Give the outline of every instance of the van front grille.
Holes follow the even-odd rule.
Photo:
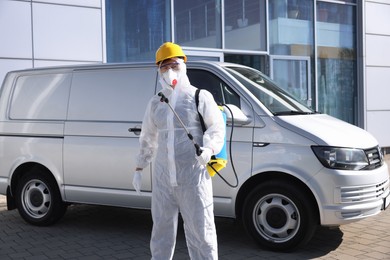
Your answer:
[[[372,170],[378,168],[383,165],[383,157],[379,147],[375,147],[375,148],[365,150],[365,153],[368,159],[369,163],[370,164],[361,170]]]
[[[389,188],[389,180],[384,181],[384,182],[374,185],[365,186],[343,187],[340,188],[341,196],[341,202],[343,203],[360,202],[364,202],[376,200],[381,197],[386,193]]]

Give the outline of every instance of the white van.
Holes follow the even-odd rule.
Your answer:
[[[213,179],[216,216],[241,219],[247,231],[262,247],[273,250],[288,251],[303,245],[310,240],[318,225],[335,226],[356,221],[379,213],[389,205],[389,173],[376,140],[366,131],[324,114],[317,113],[300,103],[257,70],[235,64],[199,61],[187,63],[189,79],[195,87],[208,89],[219,103],[228,104],[227,147],[229,165],[220,173],[225,181],[216,175]],[[106,64],[35,69],[9,72],[2,86],[0,100],[0,193],[7,196],[8,209],[17,208],[25,221],[40,226],[53,224],[63,216],[68,205],[75,203],[94,204],[149,209],[151,204],[151,166],[144,171],[142,196],[138,196],[131,183],[139,146],[138,141],[143,115],[150,98],[160,91],[155,64],[137,63],[133,64]]]

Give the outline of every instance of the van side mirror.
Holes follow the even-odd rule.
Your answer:
[[[249,124],[251,120],[242,112],[242,110],[235,105],[231,104],[227,104],[223,106],[223,108],[227,118],[227,122],[228,124],[232,124],[232,120],[234,117],[234,124],[237,125],[244,125]],[[233,113],[233,117],[232,115]]]

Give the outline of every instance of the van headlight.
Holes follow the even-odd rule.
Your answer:
[[[348,148],[333,147],[327,146],[312,146],[311,148],[317,157],[324,167],[332,169],[353,170],[360,170],[369,165],[369,162],[364,150],[360,149]]]

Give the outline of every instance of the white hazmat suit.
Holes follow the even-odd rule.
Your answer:
[[[186,240],[191,259],[218,259],[216,230],[214,222],[212,185],[211,178],[205,167],[198,162],[194,145],[189,138],[167,103],[160,101],[160,97],[156,95],[150,100],[144,116],[140,138],[140,151],[137,161],[137,167],[144,168],[153,160],[152,192],[152,211],[153,227],[150,245],[153,259],[172,259],[175,248],[179,211],[183,217]],[[180,66],[177,72],[177,83],[174,89],[167,84],[160,72],[160,82],[163,87],[162,92],[181,119],[186,127],[193,136],[194,140],[204,149],[213,154],[218,154],[223,147],[225,131],[224,121],[220,111],[210,92],[204,90],[200,91],[198,108],[203,117],[207,130],[203,135],[195,102],[195,87],[191,86],[186,73],[186,64],[179,59]]]

